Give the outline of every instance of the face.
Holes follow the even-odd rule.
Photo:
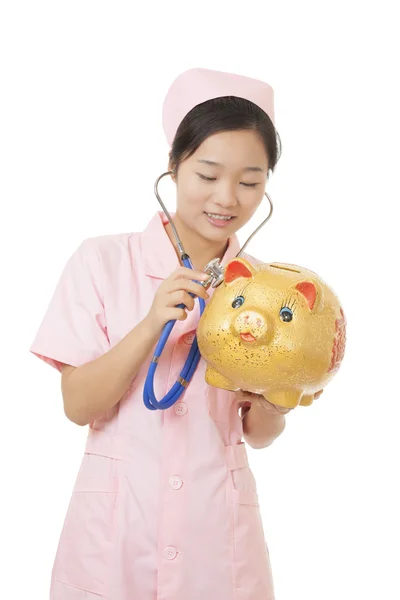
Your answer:
[[[219,132],[206,139],[193,155],[180,164],[175,179],[177,186],[177,206],[176,217],[190,229],[205,239],[216,242],[225,240],[243,226],[252,216],[263,199],[268,175],[268,160],[263,142],[256,131],[249,130]]]

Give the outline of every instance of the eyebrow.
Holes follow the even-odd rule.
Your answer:
[[[199,159],[198,162],[204,164],[211,166],[222,167],[224,166],[220,163],[219,163],[212,161],[203,159]],[[256,166],[250,166],[243,169],[244,171],[259,172],[265,172],[263,171],[265,170],[260,167]]]

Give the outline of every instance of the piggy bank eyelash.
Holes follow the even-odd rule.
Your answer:
[[[237,294],[237,296],[241,296],[245,297],[244,296],[245,291],[248,286],[248,284],[245,285],[241,288]]]
[[[288,298],[282,303],[280,311],[281,309],[285,307],[289,308],[292,312],[293,313],[295,312],[296,298],[295,298],[292,296],[291,296]],[[292,301],[292,305],[290,304]]]
[[[245,283],[236,293],[235,297],[241,296],[245,299],[246,298],[245,293],[247,289],[250,284],[251,283]]]
[[[244,304],[245,300],[245,294],[244,296],[245,291],[249,284],[246,284],[237,292],[231,304],[232,308],[238,308]]]
[[[282,321],[287,323],[292,321],[295,310],[294,309],[294,305],[296,304],[296,300],[294,299],[291,305],[290,304],[293,298],[289,298],[282,303],[279,315]]]

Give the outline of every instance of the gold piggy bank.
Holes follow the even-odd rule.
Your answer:
[[[238,258],[229,262],[225,269],[224,280],[214,292],[200,320],[197,330],[197,339],[200,352],[207,364],[206,381],[212,386],[233,391],[241,389],[262,395],[271,403],[288,408],[311,404],[337,372],[343,358],[346,339],[346,319],[336,294],[314,272],[295,265],[278,263],[251,265],[246,259]]]

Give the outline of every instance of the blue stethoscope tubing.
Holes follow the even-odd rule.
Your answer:
[[[198,365],[201,356],[199,351],[196,336],[193,341],[188,356],[178,379],[162,400],[158,401],[155,395],[154,388],[154,379],[159,360],[172,330],[177,320],[170,320],[164,327],[160,338],[155,349],[145,382],[144,389],[143,398],[145,406],[150,410],[165,410],[171,407],[177,402],[190,381]],[[181,260],[185,267],[193,269],[190,259],[187,255]],[[205,308],[205,302],[203,298],[198,298],[200,309],[200,317],[203,313]],[[185,304],[179,304],[178,308],[185,308]]]

